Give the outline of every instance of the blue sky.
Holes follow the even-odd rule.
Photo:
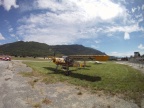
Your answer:
[[[21,40],[26,41],[34,41],[48,44],[49,45],[77,44],[81,44],[87,47],[91,47],[104,52],[109,55],[120,56],[128,56],[133,55],[134,52],[139,51],[141,55],[144,54],[144,0],[0,0],[0,44],[4,44],[19,41]]]

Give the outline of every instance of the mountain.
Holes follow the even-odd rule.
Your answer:
[[[105,55],[105,53],[102,53],[102,52],[92,48],[81,46],[83,45],[79,45],[75,44],[76,45],[60,45],[52,46],[52,49],[57,52],[61,53],[65,55]]]
[[[29,42],[17,41],[19,42],[10,43],[2,45],[0,45],[0,54],[15,56],[19,56],[26,57],[24,56],[36,57],[40,57],[53,56],[55,51],[56,56],[61,55],[104,55],[106,54],[98,50],[92,48],[81,46],[83,45],[59,45],[51,46],[43,43],[33,42]]]

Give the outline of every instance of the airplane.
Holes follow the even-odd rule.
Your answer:
[[[55,53],[54,56],[52,59],[53,63],[57,64],[56,65],[56,72],[59,66],[62,66],[62,69],[66,70],[66,75],[70,75],[69,67],[85,67],[86,65],[86,61],[84,60],[89,59],[99,61],[106,61],[110,58],[109,57],[108,55],[76,55],[62,56],[62,58],[55,57]],[[80,59],[84,61],[84,63],[80,63],[75,61],[76,60],[80,60]]]
[[[75,65],[76,67],[76,64],[78,68],[80,64],[79,63],[74,61],[74,59],[70,58],[68,57],[70,56],[62,56],[62,58],[55,57],[51,59],[54,61],[52,62],[56,64],[56,71],[57,71],[59,66],[62,66],[62,69],[65,70],[66,70],[66,75],[69,75],[70,74],[69,67],[73,67]]]

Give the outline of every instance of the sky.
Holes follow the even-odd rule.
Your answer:
[[[122,57],[134,55],[134,52],[139,52],[142,56],[144,53],[144,0],[0,0],[0,43],[1,45],[18,41],[34,41],[42,43],[45,43],[49,45],[65,45],[78,44],[96,49],[106,53],[107,54],[113,56],[118,56]]]

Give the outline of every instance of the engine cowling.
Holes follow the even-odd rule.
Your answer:
[[[53,62],[58,65],[61,64],[65,64],[66,63],[64,59],[65,58],[53,58]]]

